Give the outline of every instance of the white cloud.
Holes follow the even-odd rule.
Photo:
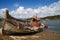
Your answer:
[[[5,10],[8,8],[2,8],[4,9],[0,9],[0,17],[4,17]]]
[[[28,18],[34,16],[32,15],[36,15],[37,12],[38,16],[39,17],[43,17],[56,15],[60,15],[60,1],[53,3],[48,6],[39,7],[35,9],[31,8],[26,8],[26,9],[22,6],[21,6],[15,10],[10,12],[10,16],[11,14],[13,17],[20,18]],[[1,12],[0,11],[0,15],[1,13],[3,11],[1,11],[2,9],[0,9]],[[12,14],[13,14],[14,15],[12,15]]]

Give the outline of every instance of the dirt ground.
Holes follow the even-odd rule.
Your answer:
[[[60,40],[60,34],[54,33],[55,32],[43,31],[45,32],[41,32],[30,35],[21,35],[23,36],[19,35],[18,36],[16,35],[0,35],[0,40]]]

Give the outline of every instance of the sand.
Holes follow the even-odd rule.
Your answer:
[[[44,32],[40,32],[32,35],[27,35],[23,36],[25,35],[21,36],[20,35],[18,36],[14,36],[10,35],[12,36],[5,35],[3,36],[4,35],[0,35],[0,40],[60,40],[60,34],[55,34],[57,33],[46,31],[42,31]]]

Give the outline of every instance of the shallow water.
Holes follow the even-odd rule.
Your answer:
[[[60,20],[43,20],[43,23],[49,26],[48,29],[48,31],[56,32],[60,32]]]

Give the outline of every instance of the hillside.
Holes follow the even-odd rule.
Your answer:
[[[60,19],[60,15],[56,15],[54,16],[50,16],[42,18],[43,19]]]

